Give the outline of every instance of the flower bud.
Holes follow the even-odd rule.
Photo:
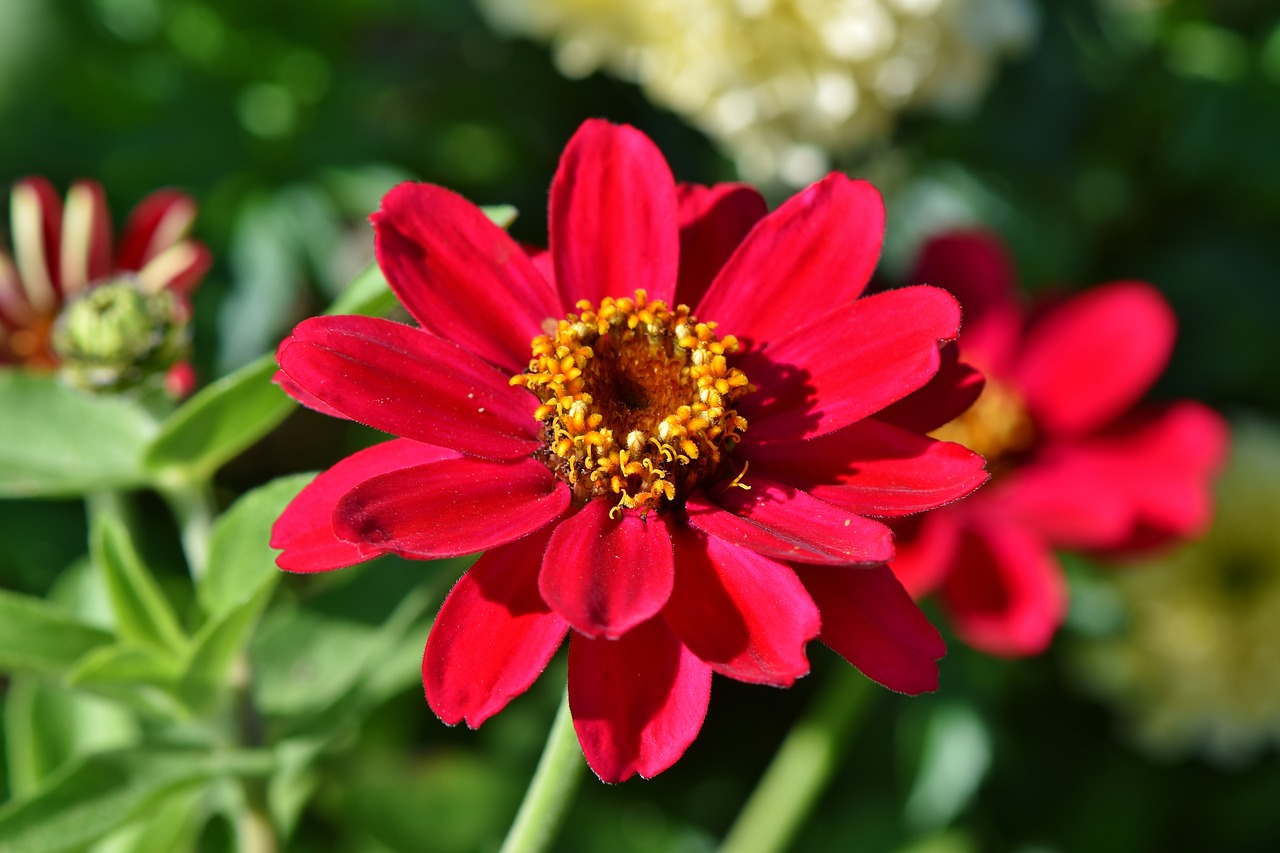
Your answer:
[[[127,389],[163,372],[186,355],[189,345],[189,313],[185,304],[166,288],[153,293],[145,291],[135,276],[119,277],[92,288],[66,305],[54,325],[52,342],[61,361],[60,370],[65,379],[74,385],[92,391],[117,391]]]

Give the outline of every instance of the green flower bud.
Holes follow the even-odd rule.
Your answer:
[[[95,287],[65,305],[54,326],[52,338],[53,346],[61,361],[60,370],[65,379],[76,386],[93,391],[118,391],[133,387],[161,373],[185,356],[189,349],[188,312],[185,305],[169,290],[147,293],[135,276],[122,276]]]

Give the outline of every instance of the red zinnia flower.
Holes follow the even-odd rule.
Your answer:
[[[973,498],[902,527],[893,569],[915,596],[937,589],[960,637],[988,653],[1013,656],[1042,652],[1065,615],[1066,589],[1054,547],[1114,555],[1201,533],[1211,517],[1211,478],[1224,456],[1228,430],[1219,415],[1191,400],[1132,410],[1165,367],[1175,339],[1175,317],[1162,295],[1147,283],[1128,281],[1099,286],[1027,317],[1016,299],[1013,270],[999,243],[985,233],[958,233],[927,243],[913,278],[943,287],[958,296],[965,309],[964,358],[987,374],[986,387],[973,408],[933,435],[958,441],[988,457],[994,481]]]
[[[155,292],[167,288],[184,301],[207,270],[211,259],[206,247],[185,237],[197,213],[194,201],[176,190],[163,190],[150,194],[132,212],[113,256],[111,219],[102,188],[93,181],[79,181],[71,186],[64,206],[53,188],[44,178],[32,177],[17,182],[11,193],[12,260],[0,249],[0,364],[16,364],[35,369],[51,369],[59,363],[50,343],[54,322],[67,301],[122,275],[134,275],[143,291]]]
[[[470,203],[439,186],[404,184],[391,191],[373,218],[380,268],[420,328],[356,316],[305,320],[280,347],[281,382],[300,402],[401,436],[342,460],[304,490],[276,523],[272,541],[288,571],[322,571],[390,552],[413,558],[449,557],[489,549],[453,587],[430,633],[423,665],[427,702],[446,723],[478,725],[531,685],[570,631],[568,699],[587,762],[606,782],[653,775],[669,767],[695,738],[706,712],[712,671],[749,682],[786,686],[809,670],[804,646],[818,636],[868,676],[909,694],[934,689],[944,644],[884,564],[892,555],[890,529],[866,516],[899,516],[935,507],[969,493],[986,479],[979,456],[871,416],[936,375],[939,343],[957,336],[959,305],[942,290],[921,286],[859,299],[880,252],[884,210],[869,184],[831,175],[766,216],[764,201],[746,186],[678,187],[651,140],[634,129],[591,120],[569,142],[551,190],[549,253],[532,258]],[[961,391],[931,428],[968,405]]]

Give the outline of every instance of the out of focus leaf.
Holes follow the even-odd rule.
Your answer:
[[[259,706],[265,714],[292,720],[292,731],[311,737],[325,738],[395,690],[413,683],[420,675],[421,650],[429,627],[429,613],[439,601],[438,590],[457,574],[454,560],[428,564],[408,564],[389,561],[375,570],[352,575],[352,579],[299,606],[276,609],[264,623],[251,646]]]
[[[312,478],[314,474],[298,474],[277,479],[244,495],[218,519],[213,529],[207,566],[197,588],[197,596],[202,610],[210,617],[223,615],[244,605],[263,585],[274,586],[282,575],[275,563],[276,552],[269,545],[271,527],[288,504]]]
[[[200,705],[209,699],[225,681],[229,669],[244,651],[248,638],[282,574],[274,562],[275,553],[269,546],[271,526],[289,502],[313,478],[310,473],[278,479],[243,496],[217,520],[212,533],[208,565],[198,584],[197,597],[208,618],[196,636],[183,680],[182,693],[189,703]]]
[[[0,497],[76,495],[99,489],[133,487],[147,479],[141,460],[144,447],[156,430],[156,423],[148,413],[130,399],[117,396],[92,396],[65,386],[54,377],[0,369],[0,493]]]
[[[67,670],[86,654],[111,642],[113,638],[110,633],[85,624],[63,609],[36,598],[0,590],[0,671],[29,671],[47,674],[60,674]]]
[[[981,717],[969,705],[947,704],[935,709],[929,719],[925,733],[921,767],[903,811],[910,822],[922,829],[938,829],[947,825],[963,810],[977,790],[990,766],[992,754],[991,734]]]
[[[151,574],[142,562],[130,540],[128,531],[115,516],[104,513],[96,518],[91,531],[91,551],[94,562],[103,573],[120,637],[126,641],[148,646],[162,655],[176,658],[184,652],[188,642],[168,602]]]
[[[250,752],[213,752],[195,749],[175,749],[159,751],[127,750],[90,755],[51,778],[43,788],[30,797],[14,801],[0,809],[0,850],[27,853],[52,853],[76,849],[97,840],[165,801],[171,795],[226,776],[257,776],[270,772],[275,762],[269,754]]]
[[[122,748],[133,742],[137,735],[136,721],[131,713],[117,704],[31,676],[19,676],[10,679],[3,705],[8,777],[13,797],[20,798],[32,794],[46,778],[73,758],[93,752]]]
[[[271,380],[276,370],[273,356],[264,356],[204,388],[166,419],[155,439],[146,450],[144,462],[151,473],[160,478],[176,477],[190,481],[206,480],[222,465],[271,431],[292,411],[293,403]]]

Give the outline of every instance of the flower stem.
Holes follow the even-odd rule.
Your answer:
[[[866,678],[846,667],[839,667],[806,715],[789,732],[768,768],[727,834],[719,853],[775,853],[785,850],[806,819],[831,777],[845,745],[875,689]]]
[[[551,728],[544,750],[525,796],[499,853],[538,853],[549,848],[572,801],[582,775],[585,764],[573,725],[566,691]]]
[[[163,488],[161,492],[178,522],[183,550],[192,578],[197,581],[202,577],[206,565],[213,523],[216,515],[210,483],[202,481]]]

